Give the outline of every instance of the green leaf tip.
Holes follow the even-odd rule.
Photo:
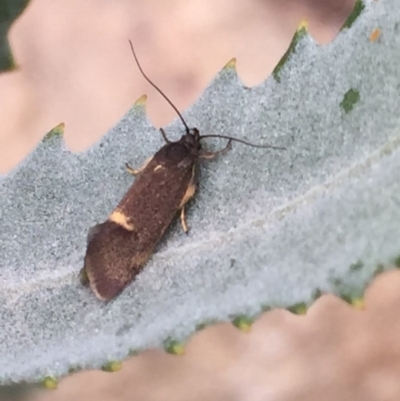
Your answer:
[[[232,324],[240,330],[245,332],[249,332],[251,328],[253,321],[251,318],[244,316],[239,316],[233,319]]]
[[[359,101],[360,97],[359,91],[357,89],[351,88],[345,94],[342,101],[341,101],[340,105],[347,115],[351,110],[352,110],[355,104]]]
[[[272,73],[273,76],[278,83],[282,82],[280,78],[280,73],[283,67],[289,58],[296,50],[297,45],[302,38],[308,34],[308,23],[306,19],[303,19],[300,23],[297,29],[287,50],[274,69]]]
[[[364,310],[365,308],[365,303],[363,298],[359,297],[354,297],[356,298],[352,298],[351,303],[351,304],[355,309],[360,310]]]
[[[46,134],[42,141],[42,142],[46,142],[54,138],[62,138],[64,132],[65,126],[65,124],[64,123],[60,123],[49,132]]]
[[[103,365],[101,369],[106,372],[116,372],[122,369],[122,362],[118,361],[111,361]]]
[[[173,340],[169,340],[165,342],[164,347],[166,352],[170,354],[177,355],[184,355],[185,351],[185,347],[183,343]]]
[[[340,298],[352,306],[353,306],[354,309],[359,310],[363,310],[365,309],[365,305],[364,300],[362,296],[351,295],[343,294],[345,295],[341,295]]]
[[[302,302],[290,306],[286,309],[290,312],[297,315],[305,315],[307,312],[307,304],[303,302]]]
[[[344,23],[341,29],[342,30],[346,28],[350,28],[354,23],[364,9],[365,5],[362,0],[356,0],[352,11]]]
[[[235,71],[236,67],[236,58],[232,58],[228,63],[227,62],[223,68],[224,69],[234,69]]]
[[[58,382],[54,377],[50,376],[46,376],[42,381],[42,386],[48,389],[52,390],[57,389],[58,385]]]
[[[146,109],[147,95],[145,94],[141,96],[134,102],[134,103],[130,110],[128,111],[134,115],[138,115],[142,118],[145,117],[146,119]]]
[[[143,95],[137,99],[135,103],[134,102],[134,107],[144,108],[147,100],[147,95],[143,94],[145,95]]]

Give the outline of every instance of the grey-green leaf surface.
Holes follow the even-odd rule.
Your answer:
[[[317,291],[331,291],[344,295],[358,294],[373,276],[377,264],[392,261],[400,252],[400,149],[399,113],[400,63],[399,10],[394,0],[365,2],[365,8],[349,29],[345,28],[331,44],[321,47],[308,36],[303,36],[279,73],[280,83],[271,77],[259,86],[250,89],[242,86],[233,69],[227,68],[220,72],[195,104],[183,114],[190,125],[198,127],[203,134],[229,134],[255,142],[286,146],[286,151],[257,149],[234,144],[231,151],[214,162],[202,163],[199,191],[188,212],[189,235],[184,235],[178,224],[174,225],[142,273],[118,298],[106,305],[98,301],[90,291],[80,285],[78,278],[86,246],[88,228],[104,220],[134,180],[124,170],[124,162],[139,165],[163,144],[160,133],[147,121],[143,107],[134,106],[116,126],[86,152],[74,155],[67,150],[60,135],[51,135],[13,171],[1,179],[0,219],[0,328],[0,382],[40,379],[46,375],[60,376],[73,367],[102,367],[109,361],[124,358],[130,351],[163,346],[167,340],[185,341],[201,323],[256,315],[267,306],[292,306],[309,302]],[[340,104],[350,88],[360,95],[347,113]],[[177,119],[165,129],[171,138],[178,139],[184,130]],[[383,31],[378,41],[369,41],[369,35],[377,26]],[[210,148],[224,145],[223,140],[208,141]]]

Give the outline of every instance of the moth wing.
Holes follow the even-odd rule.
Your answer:
[[[114,298],[122,292],[129,284],[132,280],[134,276],[132,271],[124,268],[125,267],[119,268],[118,266],[114,266],[115,274],[109,275],[107,271],[101,271],[91,272],[90,277],[90,286],[97,298],[103,301],[109,301]]]
[[[87,244],[91,241],[96,234],[99,233],[100,230],[104,223],[100,224],[98,224],[90,228],[89,228],[87,236]]]
[[[132,269],[132,261],[136,258],[137,252],[137,233],[131,232],[112,222],[108,221],[97,226],[90,230],[94,234],[88,243],[87,250],[85,257],[85,267],[91,288],[97,297],[104,301],[109,301],[117,295],[132,281],[135,272]]]
[[[193,164],[193,157],[189,155],[183,159],[178,163],[178,168],[182,168],[185,169],[190,168]]]

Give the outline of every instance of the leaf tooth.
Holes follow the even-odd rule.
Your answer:
[[[136,100],[131,108],[128,113],[133,114],[146,121],[148,121],[148,119],[146,109],[147,100],[148,96],[144,94],[141,96]],[[109,135],[109,131],[106,135],[106,136]]]
[[[59,143],[63,142],[63,138],[65,127],[65,122],[64,124],[63,122],[59,124],[47,133],[42,140],[43,143],[47,142],[51,140],[57,139],[61,142]]]
[[[120,361],[111,361],[102,366],[102,370],[106,372],[114,372],[118,371],[122,369],[122,362]]]
[[[353,295],[343,294],[339,297],[350,305],[354,307],[354,309],[359,310],[361,310],[360,311],[365,309],[365,303],[363,297],[358,295]]]
[[[295,304],[288,307],[287,310],[292,313],[298,315],[305,315],[307,312],[307,305],[305,302],[302,302]]]
[[[144,94],[138,98],[135,102],[133,107],[138,108],[145,108],[146,103],[147,99],[147,95],[145,94]]]
[[[355,297],[351,299],[351,305],[357,310],[365,310],[365,303],[363,298],[361,297]]]
[[[361,13],[364,10],[365,6],[364,2],[361,0],[356,0],[352,11],[344,23],[341,29],[342,30],[346,28],[350,28],[354,23]]]
[[[236,73],[236,62],[237,62],[236,58],[232,58],[231,60],[227,62],[223,68],[224,69],[231,69],[235,70]]]
[[[185,351],[185,345],[181,342],[174,340],[169,340],[165,342],[164,346],[167,353],[175,355],[184,355]]]
[[[50,376],[46,376],[42,381],[42,385],[47,389],[53,390],[58,388],[58,382],[54,377]]]
[[[283,67],[292,54],[296,51],[297,46],[300,41],[307,36],[309,36],[308,31],[308,23],[306,19],[303,19],[299,24],[286,52],[285,53],[277,64],[272,73],[273,76],[278,83],[281,83],[280,73]]]
[[[244,315],[240,315],[242,316],[237,316],[237,317],[233,319],[232,324],[240,330],[245,332],[249,332],[251,328],[253,321],[252,319]]]
[[[300,22],[296,31],[297,32],[301,31],[303,29],[307,32],[308,32],[308,28],[309,24],[307,19],[305,18],[303,18]]]

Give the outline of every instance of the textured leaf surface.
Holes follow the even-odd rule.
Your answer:
[[[88,228],[105,219],[132,182],[132,177],[124,171],[124,162],[138,166],[162,144],[161,136],[147,121],[143,107],[136,106],[100,141],[85,153],[73,154],[66,150],[61,136],[53,133],[17,168],[0,180],[0,251],[0,327],[1,381],[33,380],[65,374],[71,368],[102,367],[109,361],[123,359],[130,350],[161,346],[170,340],[182,341],[204,322],[254,316],[267,306],[305,305],[319,289],[357,298],[379,264],[393,260],[400,252],[399,109],[400,63],[399,14],[393,1],[367,2],[360,16],[329,45],[320,48],[309,36],[303,36],[279,73],[279,83],[273,76],[261,85],[251,89],[242,87],[233,68],[226,68],[218,75],[195,105],[184,114],[190,124],[199,128],[202,133],[229,134],[256,142],[288,147],[286,151],[269,151],[234,145],[232,151],[214,162],[203,164],[198,195],[188,210],[189,236],[183,235],[178,224],[174,226],[140,276],[114,301],[105,306],[79,284],[78,273],[82,265]],[[358,93],[358,98],[347,113],[341,104],[350,89]],[[166,128],[171,138],[178,138],[183,132],[178,120]],[[382,36],[376,41],[369,40],[371,33],[378,25]],[[223,146],[221,141],[210,142],[210,146]]]

